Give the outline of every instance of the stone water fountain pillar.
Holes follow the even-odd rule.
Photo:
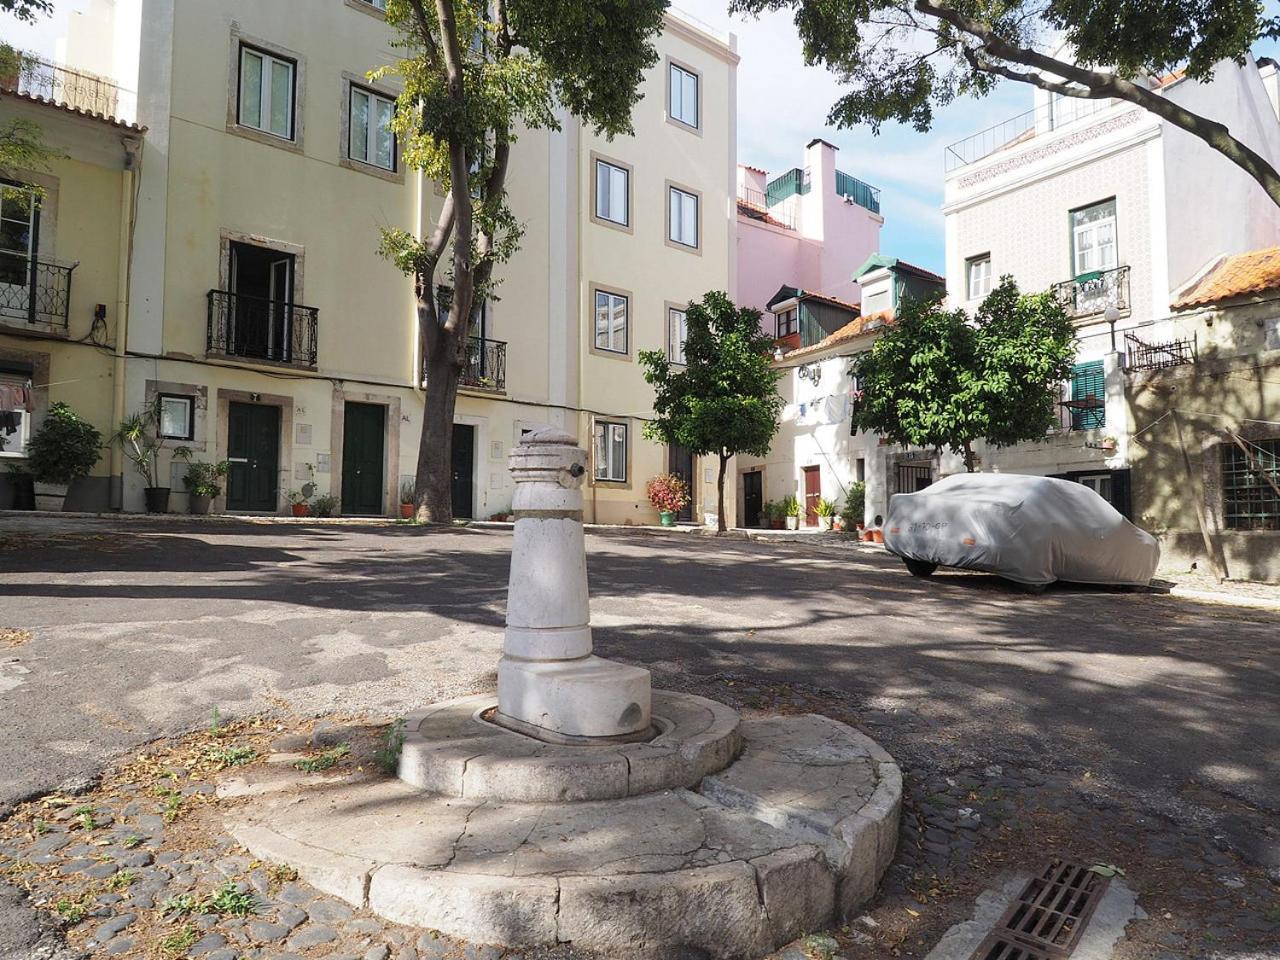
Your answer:
[[[572,436],[548,426],[526,435],[508,458],[515,483],[513,510],[515,523],[503,654],[498,665],[498,709],[496,723],[552,743],[644,740],[652,735],[650,671],[593,656],[583,525],[583,485],[588,457]]]

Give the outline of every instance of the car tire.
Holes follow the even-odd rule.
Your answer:
[[[908,570],[913,576],[924,578],[930,577],[936,571],[938,564],[931,562],[904,558],[904,562]]]
[[[1025,583],[1020,585],[1024,593],[1031,595],[1041,595],[1046,591],[1048,584],[1044,583]]]

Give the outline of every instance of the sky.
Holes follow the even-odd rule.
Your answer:
[[[1032,89],[1006,82],[984,99],[963,98],[937,111],[932,129],[923,134],[904,124],[883,123],[877,136],[864,126],[841,130],[827,126],[826,115],[841,92],[838,83],[825,69],[804,67],[801,44],[788,11],[775,12],[756,19],[728,16],[728,0],[673,0],[673,9],[721,34],[736,33],[741,60],[738,70],[738,160],[778,173],[802,164],[804,145],[819,136],[838,146],[838,168],[881,190],[881,211],[886,220],[881,233],[881,252],[945,274],[942,213],[944,147],[1032,108]],[[70,10],[84,10],[88,0],[55,0],[54,15],[31,28],[5,17],[2,34],[9,43],[49,56]],[[1280,44],[1270,40],[1254,47],[1255,56],[1280,56]],[[1267,14],[1280,14],[1280,0],[1266,0]]]

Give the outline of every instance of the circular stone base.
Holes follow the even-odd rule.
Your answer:
[[[700,787],[578,803],[536,803],[429,795],[398,780],[360,773],[317,781],[280,762],[286,783],[231,810],[230,829],[257,858],[290,864],[310,885],[396,922],[435,929],[461,939],[510,947],[552,946],[561,943],[631,960],[692,956],[729,960],[761,957],[804,934],[843,922],[870,898],[895,852],[902,778],[893,760],[867,736],[826,717],[807,715],[741,722],[741,759],[701,781]],[[518,754],[492,762],[495,783],[503,766],[539,758]],[[491,701],[473,697],[477,711]]]
[[[706,776],[726,768],[741,750],[738,713],[723,704],[694,695],[656,690],[652,694],[652,716],[658,735],[643,743],[550,743],[486,720],[497,705],[492,694],[447,701],[406,717],[405,738],[399,766],[400,780],[439,796],[525,802],[558,802],[614,799],[695,785]]]

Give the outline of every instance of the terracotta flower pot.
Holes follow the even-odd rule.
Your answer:
[[[872,531],[873,541],[877,543],[884,543],[883,530],[877,529]]]
[[[309,507],[307,503],[303,502],[301,503],[295,503],[291,504],[291,514],[296,518],[306,517],[309,513]]]
[[[415,509],[415,505],[411,503],[402,503],[400,506],[400,515],[402,519],[411,519],[414,517]]]

